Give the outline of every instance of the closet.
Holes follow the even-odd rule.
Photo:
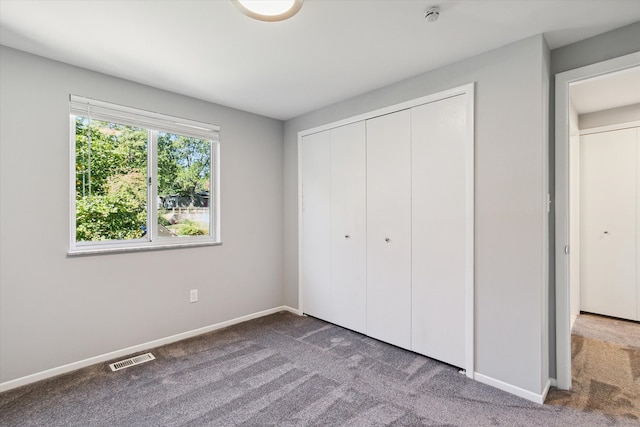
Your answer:
[[[640,167],[639,128],[625,129],[582,135],[580,145],[581,160],[580,171],[580,203],[581,269],[580,308],[584,311],[633,320],[640,320],[640,284],[638,273],[640,250],[638,243],[640,224],[638,205],[640,198]]]
[[[472,369],[473,355],[473,141],[472,112],[473,85],[449,93],[427,97],[332,125],[301,132],[299,145],[300,155],[300,252],[301,307],[304,313],[468,370]]]

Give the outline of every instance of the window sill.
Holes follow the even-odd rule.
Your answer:
[[[115,253],[122,253],[144,251],[164,250],[190,248],[208,246],[218,246],[222,245],[222,241],[208,241],[173,243],[169,244],[161,243],[150,243],[122,246],[111,246],[107,245],[103,246],[96,246],[78,247],[71,249],[66,254],[73,257],[77,256],[106,254]]]

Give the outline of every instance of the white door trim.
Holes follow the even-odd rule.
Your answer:
[[[571,358],[569,272],[569,264],[570,250],[565,251],[569,244],[569,198],[570,194],[569,177],[569,86],[573,83],[640,65],[640,52],[631,54],[560,73],[556,75],[555,124],[555,258],[556,267],[555,282],[556,306],[556,376],[558,388],[567,390],[571,388]]]

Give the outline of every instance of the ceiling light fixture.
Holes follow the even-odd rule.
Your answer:
[[[281,21],[292,17],[301,9],[303,0],[229,0],[243,13],[252,18],[263,21],[272,22]]]

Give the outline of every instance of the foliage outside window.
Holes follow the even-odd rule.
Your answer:
[[[73,96],[71,100],[71,137],[73,160],[72,184],[73,190],[71,253],[79,253],[219,243],[217,170],[218,146],[218,127]]]

